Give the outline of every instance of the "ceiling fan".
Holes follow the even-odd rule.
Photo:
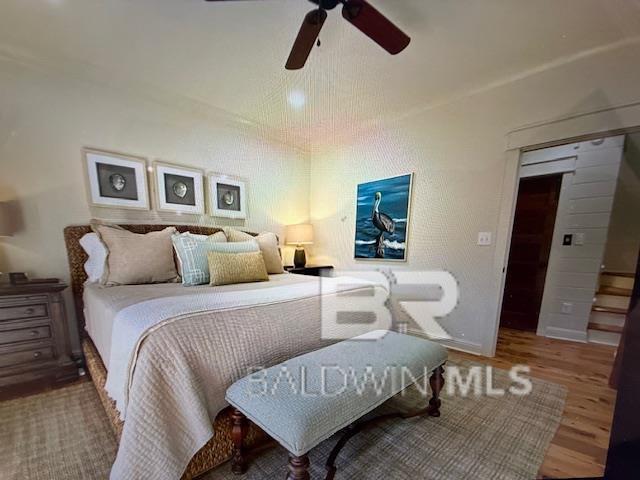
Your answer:
[[[396,55],[405,49],[410,42],[410,38],[386,17],[365,0],[308,0],[318,5],[317,9],[310,11],[305,17],[285,66],[289,70],[302,69],[314,45],[319,43],[318,36],[327,17],[327,11],[335,8],[338,4],[342,4],[342,16],[353,25],[392,55]],[[210,1],[238,1],[236,0],[206,0]]]

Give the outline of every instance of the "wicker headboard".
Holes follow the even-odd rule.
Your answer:
[[[78,325],[81,336],[85,336],[85,321],[83,311],[83,296],[84,284],[87,279],[86,273],[84,269],[84,264],[88,258],[84,250],[79,243],[80,239],[86,234],[92,232],[91,225],[80,225],[78,226],[69,226],[64,229],[64,236],[68,257],[70,273],[70,280],[78,322]],[[195,234],[210,235],[223,230],[219,228],[213,227],[186,225],[158,224],[133,224],[129,225],[119,225],[132,232],[143,234],[148,232],[161,230],[169,226],[174,226],[180,232],[184,232],[188,231]],[[254,236],[257,234],[250,232],[246,232]]]

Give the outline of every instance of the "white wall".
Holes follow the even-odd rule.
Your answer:
[[[587,341],[587,327],[603,259],[624,144],[624,135],[597,140],[574,143],[525,153],[522,158],[521,176],[536,176],[564,172],[557,212],[538,326],[538,334],[558,338]],[[569,246],[562,245],[564,234],[573,234],[573,244]],[[583,242],[578,241],[578,234],[583,236]]]
[[[378,264],[353,261],[355,189],[359,182],[415,171],[408,260],[403,269],[448,269],[459,279],[461,291],[460,305],[443,323],[459,345],[472,351],[491,353],[497,321],[509,212],[512,204],[517,156],[506,153],[507,133],[523,125],[561,118],[640,101],[640,47],[634,43],[593,55],[576,57],[568,64],[537,69],[536,73],[487,89],[442,106],[415,110],[406,115],[392,116],[381,112],[380,121],[343,127],[338,138],[323,131],[314,137],[310,158],[290,147],[266,140],[262,132],[186,104],[170,105],[140,95],[4,63],[0,64],[0,201],[17,198],[24,221],[23,231],[10,240],[0,240],[0,269],[25,270],[33,274],[65,276],[67,269],[61,229],[69,223],[84,223],[93,215],[117,220],[154,221],[154,214],[143,217],[88,210],[78,149],[85,144],[240,175],[248,180],[251,216],[245,227],[256,230],[275,229],[284,224],[305,221],[309,213],[315,225],[316,239],[311,262],[330,262],[340,268],[375,268]],[[494,245],[485,248],[475,245],[478,231],[494,231]],[[555,135],[573,135],[556,123],[549,124]],[[616,127],[614,110],[607,115],[607,128]],[[372,92],[354,91],[353,102]],[[593,132],[602,126],[594,120]]]
[[[353,258],[355,188],[358,183],[411,171],[415,172],[407,263],[399,268],[449,270],[458,278],[461,290],[460,305],[442,323],[462,348],[491,354],[497,322],[507,222],[513,200],[514,175],[517,157],[506,153],[506,134],[520,126],[640,101],[640,50],[636,44],[577,60],[459,100],[454,103],[421,111],[404,117],[386,118],[353,136],[351,141],[334,142],[330,137],[315,145],[311,170],[310,214],[316,227],[315,262],[332,262],[342,268],[375,268],[383,263],[358,263]],[[479,231],[493,231],[500,248],[476,246]],[[607,129],[616,124],[615,111],[607,113]],[[562,126],[555,123],[548,127],[560,136],[563,132]],[[601,126],[593,121],[594,133]]]
[[[282,235],[283,225],[307,221],[308,215],[309,158],[294,147],[266,140],[254,127],[243,126],[216,112],[209,114],[192,104],[167,105],[138,93],[84,82],[65,76],[36,70],[0,60],[0,201],[11,201],[19,211],[20,229],[12,238],[0,239],[0,271],[27,271],[30,275],[68,277],[66,253],[63,242],[63,228],[68,225],[86,223],[93,217],[117,221],[176,223],[231,224],[250,230],[272,230]],[[247,181],[249,218],[245,221],[227,221],[203,217],[88,207],[80,151],[82,146],[91,146],[192,166],[241,177]]]
[[[635,273],[640,245],[640,133],[634,133],[627,136],[625,151],[617,184],[604,260],[605,269],[609,271],[631,273]]]

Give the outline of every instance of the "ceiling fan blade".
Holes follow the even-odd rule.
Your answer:
[[[344,5],[342,11],[343,17],[388,52],[393,55],[397,54],[404,50],[409,44],[411,39],[388,19],[365,0],[348,0]]]
[[[286,69],[291,70],[301,69],[305,64],[308,57],[316,41],[324,23],[327,17],[326,11],[322,9],[316,9],[308,13],[305,17],[297,36],[285,66]]]

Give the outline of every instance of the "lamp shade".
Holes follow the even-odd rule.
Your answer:
[[[300,224],[294,225],[287,226],[286,231],[286,243],[300,245],[313,243],[313,229],[312,225],[308,224]]]
[[[13,228],[11,220],[10,209],[9,204],[0,202],[0,236],[9,236],[13,234]]]

